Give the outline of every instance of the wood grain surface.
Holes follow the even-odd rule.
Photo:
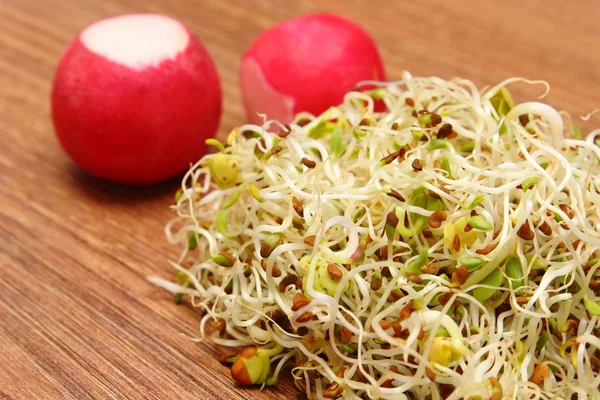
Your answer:
[[[314,11],[334,11],[360,22],[378,42],[390,79],[398,79],[404,68],[416,75],[462,76],[484,86],[512,76],[545,79],[553,86],[547,101],[578,116],[600,107],[600,2],[591,0],[415,1],[370,0],[366,1],[168,0],[0,0],[0,399],[294,399],[297,393],[289,381],[264,391],[242,389],[233,385],[228,370],[216,361],[221,351],[209,343],[191,342],[198,329],[198,311],[174,304],[171,295],[154,287],[145,280],[146,275],[173,276],[167,261],[177,255],[163,238],[163,227],[172,214],[168,208],[178,180],[148,188],[138,189],[119,186],[90,177],[71,162],[58,145],[49,117],[49,92],[56,63],[69,41],[87,24],[107,16],[135,11],[165,13],[179,19],[198,35],[213,56],[223,82],[224,104],[220,135],[244,121],[236,77],[240,57],[253,38],[279,20]],[[542,86],[514,86],[516,99],[530,99],[543,93]],[[599,126],[597,115],[587,124]]]

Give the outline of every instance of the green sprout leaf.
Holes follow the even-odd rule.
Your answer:
[[[583,136],[582,132],[583,128],[583,125],[579,124],[573,124],[572,128],[573,134],[573,138],[578,140],[582,140]]]
[[[211,139],[207,139],[205,142],[207,145],[216,147],[220,152],[224,152],[225,150],[225,148],[223,144],[219,141],[213,138],[209,138]]]
[[[318,124],[311,129],[308,134],[309,137],[315,139],[319,139],[331,134],[337,128],[336,124],[326,120],[321,120]]]
[[[389,92],[384,88],[377,88],[379,89],[375,89],[368,92],[367,93],[369,96],[376,100],[379,100],[385,98],[388,94]]]
[[[490,98],[490,102],[500,117],[506,116],[510,110],[514,107],[514,102],[510,93],[507,88],[501,88]]]
[[[475,208],[477,206],[485,199],[485,195],[477,195],[470,205],[463,205],[463,208],[468,209],[466,210],[471,210]]]
[[[467,257],[461,257],[459,260],[460,264],[464,265],[470,273],[476,269],[481,266],[484,262],[485,261],[478,257],[465,256]]]
[[[445,337],[449,338],[451,337],[448,331],[444,328],[439,328],[436,332],[435,337]]]
[[[530,188],[538,183],[538,178],[536,177],[532,177],[525,179],[521,185],[523,190],[523,191],[527,191]]]
[[[520,365],[522,363],[527,353],[526,352],[525,347],[523,342],[519,340],[519,341],[516,342],[515,347],[515,352],[517,356],[517,359]]]
[[[411,130],[412,136],[414,140],[419,141],[422,139],[424,135],[423,132],[422,132],[418,130]]]
[[[481,287],[475,288],[473,291],[473,296],[478,300],[482,302],[486,301],[490,298],[495,294],[502,283],[503,279],[502,271],[496,267],[489,275],[480,282],[480,284],[485,285],[491,286],[493,288]]]
[[[217,264],[221,266],[228,267],[229,267],[233,266],[236,261],[234,257],[230,254],[226,252],[221,252],[221,253],[212,257],[212,260]],[[234,281],[229,281],[227,287],[232,288],[232,282]]]
[[[183,191],[181,188],[177,190],[174,196],[174,202],[177,204],[183,195]]]
[[[523,274],[523,268],[519,258],[515,257],[511,257],[507,259],[505,267],[505,272],[508,277],[512,279],[508,281],[510,288],[514,290],[523,286],[524,285]]]
[[[412,206],[422,208],[429,211],[447,210],[447,208],[441,199],[432,197],[428,195],[428,190],[424,187],[419,187],[411,192],[410,205]],[[419,214],[414,213],[410,214],[413,225],[413,234],[419,234],[423,228],[427,225],[429,217]],[[398,226],[403,226],[403,219],[401,219],[401,224]],[[401,232],[404,237],[406,235]]]
[[[188,235],[188,248],[189,250],[193,250],[197,248],[197,241],[196,234],[193,232]]]
[[[222,210],[217,213],[215,223],[217,232],[225,236],[227,235],[227,212],[224,210]]]
[[[425,113],[418,116],[418,122],[421,126],[432,125],[431,114]]]
[[[499,117],[501,118],[507,115],[510,110],[514,107],[514,102],[510,93],[506,88],[502,88],[497,92],[490,98],[490,102],[496,111]],[[506,133],[507,129],[505,122],[502,123],[499,129],[499,134],[503,134]]]
[[[330,143],[331,152],[333,156],[340,156],[345,151],[346,147],[343,141],[343,133],[341,128],[336,127],[331,134]]]
[[[368,135],[368,133],[360,128],[361,127],[355,127],[352,132],[355,139],[360,142]]]
[[[233,196],[227,202],[223,204],[222,208],[225,209],[229,208],[235,204],[238,200],[240,196],[241,192],[241,188],[238,188],[235,192]]]
[[[469,153],[473,151],[475,147],[475,143],[473,142],[468,142],[461,146],[460,149],[461,152],[465,152]]]
[[[179,292],[181,293],[177,293],[174,297],[174,303],[176,304],[180,304],[182,300],[183,296],[183,293]]]
[[[248,189],[252,196],[253,197],[259,202],[261,203],[265,201],[263,197],[261,196],[259,192],[259,188],[256,187],[252,185],[250,185],[249,184]]]
[[[555,212],[553,213],[556,221],[558,222],[562,222],[563,221],[562,217],[557,213]]]
[[[548,339],[548,335],[547,331],[543,331],[538,340],[536,344],[536,351],[541,351],[544,347]]]
[[[479,215],[475,215],[477,216],[470,217],[466,223],[475,229],[483,231],[490,231],[493,229],[493,225],[483,217]]]
[[[447,147],[448,143],[443,139],[432,139],[428,144],[425,149],[429,151],[440,149]]]
[[[547,266],[541,259],[537,258],[533,261],[532,270],[542,270],[547,268]],[[529,257],[526,257],[528,264],[531,263],[532,257],[528,256]]]
[[[409,272],[417,274],[421,274],[420,267],[422,267],[427,262],[429,255],[429,249],[427,248],[423,248],[425,249],[422,249],[417,258],[409,263],[408,262],[407,268],[407,272]]]
[[[273,376],[269,376],[265,381],[265,384],[268,386],[273,386],[277,384],[277,378]]]
[[[591,300],[585,295],[583,299],[586,310],[592,315],[596,316],[600,316],[600,304],[598,304],[598,302]]]
[[[441,166],[442,169],[447,172],[447,177],[450,179],[454,179],[452,175],[451,169],[450,167],[448,158],[444,158],[442,161]]]
[[[342,344],[341,346],[343,350],[351,354],[356,352],[356,349],[350,344]]]
[[[182,271],[177,271],[176,275],[175,276],[177,282],[181,285],[188,281],[188,276]]]
[[[321,293],[331,296],[335,295],[341,280],[333,276],[329,272],[329,263],[319,260],[314,268],[314,274],[313,289]],[[303,287],[308,287],[308,279],[309,273],[307,270],[303,277]],[[343,276],[346,270],[343,268],[336,267],[338,272]],[[347,290],[349,286],[349,282],[346,282],[343,288],[343,292]],[[309,293],[305,293],[305,295],[309,300],[313,298],[309,294]]]
[[[188,287],[190,284],[190,282],[187,275],[182,271],[178,271],[176,274],[176,280],[180,285],[184,287]],[[176,304],[180,304],[182,300],[183,296],[183,293],[179,292],[181,293],[177,293],[174,297],[174,303]]]

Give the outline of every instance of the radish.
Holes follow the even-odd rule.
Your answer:
[[[167,16],[148,14],[133,14],[113,17],[94,23],[83,30],[70,45],[60,62],[56,72],[51,99],[53,123],[60,143],[73,160],[90,173],[99,177],[127,184],[151,184],[181,173],[202,156],[205,150],[205,139],[214,135],[218,127],[221,114],[221,91],[219,79],[211,58],[199,40],[181,23]]]
[[[363,80],[385,80],[384,68],[377,48],[373,40],[364,29],[355,23],[342,17],[330,14],[313,14],[285,21],[262,33],[251,45],[244,55],[241,63],[240,72],[241,91],[248,120],[256,124],[262,123],[262,118],[256,113],[265,113],[269,119],[276,119],[284,123],[291,122],[295,114],[301,111],[307,111],[316,115],[321,113],[330,107],[341,103],[345,93],[353,89],[357,83]]]

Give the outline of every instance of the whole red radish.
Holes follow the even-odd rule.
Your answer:
[[[242,95],[247,115],[250,122],[258,124],[263,121],[256,113],[265,113],[269,119],[276,119],[285,123],[290,122],[295,114],[301,111],[307,111],[317,115],[330,107],[341,103],[345,94],[354,88],[357,83],[364,80],[385,80],[384,68],[377,48],[373,40],[361,26],[347,19],[331,14],[313,14],[284,21],[262,33],[251,45],[243,57],[240,69],[240,76]]]
[[[150,14],[132,14],[113,17],[94,23],[83,30],[70,45],[60,62],[56,72],[52,94],[52,116],[56,132],[61,144],[74,161],[93,175],[115,181],[130,184],[148,184],[157,182],[181,173],[202,156],[205,150],[205,139],[214,135],[218,127],[221,114],[221,91],[219,79],[211,58],[201,43],[186,27],[176,20],[166,16]]]

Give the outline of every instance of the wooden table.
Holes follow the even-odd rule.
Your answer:
[[[390,79],[398,78],[404,68],[416,75],[463,76],[485,86],[511,76],[546,79],[554,88],[546,101],[580,116],[600,106],[600,2],[587,0],[551,1],[506,0],[493,2],[467,1],[369,1],[163,0],[0,0],[0,398],[5,399],[219,399],[266,399],[295,398],[295,391],[289,382],[263,392],[242,390],[232,383],[228,370],[217,362],[218,351],[209,343],[198,344],[179,334],[196,335],[199,317],[195,310],[174,304],[171,295],[155,288],[145,280],[146,275],[173,276],[167,261],[177,254],[165,241],[162,229],[172,214],[168,208],[178,181],[174,180],[151,188],[137,189],[114,185],[91,177],[73,165],[58,145],[49,118],[49,89],[58,57],[77,32],[91,22],[110,15],[138,11],[170,14],[184,22],[201,38],[213,56],[223,82],[224,110],[220,135],[244,121],[237,83],[237,69],[241,54],[257,34],[279,20],[314,11],[336,11],[363,24],[379,43]],[[514,86],[517,99],[526,100],[543,93],[543,87]],[[599,126],[597,115],[586,126]]]

